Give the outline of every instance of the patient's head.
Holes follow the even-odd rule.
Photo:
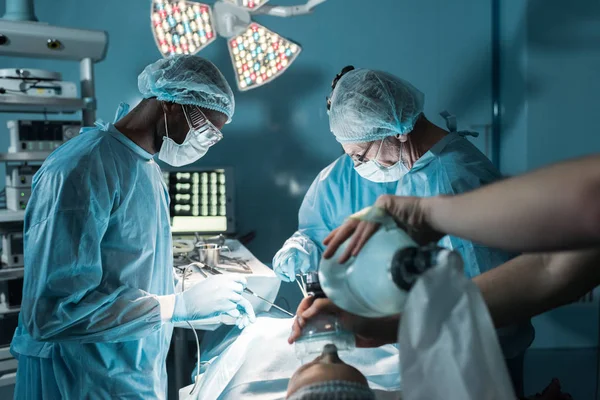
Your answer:
[[[321,355],[311,362],[300,367],[289,380],[287,396],[288,400],[312,400],[329,399],[334,400],[338,398],[352,400],[368,400],[375,399],[373,392],[369,388],[365,376],[355,368],[343,362],[339,357],[335,345],[331,344],[325,346]]]

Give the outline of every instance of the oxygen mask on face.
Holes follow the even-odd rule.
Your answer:
[[[297,358],[304,364],[310,361],[323,352],[323,349],[328,345],[334,345],[338,351],[347,351],[355,348],[355,338],[353,333],[345,329],[336,315],[332,314],[320,314],[310,319],[306,324],[302,331],[301,335],[295,342],[295,353]],[[322,298],[326,297],[320,287],[317,273],[311,273],[307,275],[307,291],[316,298]]]

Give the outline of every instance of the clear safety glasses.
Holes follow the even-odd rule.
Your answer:
[[[212,146],[221,140],[223,136],[219,129],[217,129],[197,106],[189,105],[182,105],[183,111],[191,132],[195,135],[201,135],[207,137],[211,137],[211,141],[207,146]]]
[[[365,161],[366,156],[369,151],[375,142],[370,142],[367,147],[365,151],[361,154],[355,154],[351,155],[351,157],[356,167],[357,166],[363,164]]]

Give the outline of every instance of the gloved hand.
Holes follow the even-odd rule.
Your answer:
[[[220,315],[228,315],[236,319],[236,325],[241,329],[255,321],[256,317],[252,306],[249,301],[242,296],[243,291],[247,285],[246,279],[242,276],[231,274],[225,274],[211,276],[181,293],[175,295],[175,305],[172,320],[174,322],[189,321],[202,319]]]
[[[284,243],[283,247],[277,252],[273,259],[273,269],[276,274],[282,281],[288,282],[292,282],[296,279],[296,274],[304,274],[316,270],[320,258],[320,254],[319,250],[315,244],[308,236],[303,233],[298,231]]]
[[[278,278],[286,282],[293,282],[296,278],[296,273],[307,273],[310,269],[310,258],[308,253],[303,249],[293,245],[287,244],[277,252],[273,260],[273,269]]]

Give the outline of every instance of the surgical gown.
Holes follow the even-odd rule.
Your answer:
[[[19,361],[15,399],[166,399],[167,377],[165,363],[172,332],[172,324],[162,324],[157,295],[174,294],[168,194],[159,166],[152,160],[152,156],[108,124],[105,128],[88,130],[65,144],[50,155],[34,178],[31,197],[25,213],[24,232],[25,271],[23,297],[19,323],[11,344],[11,352]]]
[[[373,204],[383,194],[426,197],[442,194],[455,194],[466,192],[500,179],[500,174],[490,161],[470,142],[460,133],[454,132],[447,135],[416,161],[410,171],[398,181],[387,183],[376,183],[362,178],[354,169],[352,159],[346,155],[341,156],[319,174],[307,192],[299,212],[299,229],[285,244],[283,248],[297,249],[301,248],[308,253],[312,270],[316,269],[324,248],[322,242],[331,231],[343,224],[347,217]],[[441,246],[459,251],[463,259],[465,276],[471,278],[502,264],[514,256],[505,252],[478,245],[455,237],[447,236],[440,241]],[[500,339],[506,358],[513,358],[522,353],[532,342],[534,335],[533,328],[529,322],[518,327],[510,327],[501,331]]]

